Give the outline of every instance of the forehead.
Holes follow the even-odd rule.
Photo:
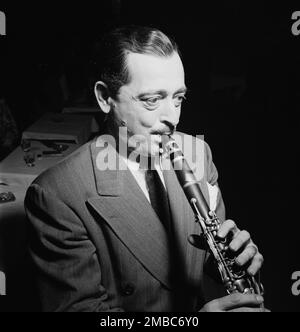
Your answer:
[[[163,57],[145,54],[129,53],[127,57],[127,64],[130,76],[130,82],[127,86],[137,91],[151,89],[176,89],[184,87],[184,70],[182,62],[178,54],[176,53],[167,57]]]

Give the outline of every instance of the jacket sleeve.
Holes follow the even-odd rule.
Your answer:
[[[219,175],[216,167],[213,161],[212,153],[210,148],[208,144],[206,143],[205,142],[206,168],[206,178],[208,183],[213,186],[217,186],[219,190],[218,193],[216,211],[219,218],[222,223],[226,220],[226,212],[225,205],[223,199],[221,190],[218,183],[218,177]]]
[[[204,268],[203,282],[204,296],[206,303],[217,298],[220,298],[226,295],[225,287],[222,283],[218,269],[217,269],[213,255],[209,252],[207,252],[206,262]],[[210,185],[219,187],[218,183],[218,172],[216,167],[213,161],[211,149],[207,143],[205,143],[206,159],[206,175],[207,181]],[[221,193],[220,188],[219,189],[219,195],[216,212],[222,223],[225,219],[225,208]]]
[[[218,172],[216,167],[213,162],[212,153],[210,148],[208,144],[206,143],[205,142],[206,160],[206,164],[207,180],[211,185],[215,185],[217,184],[218,176]]]
[[[38,184],[34,184],[28,189],[25,201],[25,208],[29,222],[30,246],[30,255],[34,263],[37,286],[43,311],[90,311],[94,312],[107,311],[124,311],[120,308],[111,308],[108,304],[108,296],[106,290],[101,284],[101,272],[94,245],[89,239],[83,224],[80,219],[73,210],[62,201],[42,188]]]

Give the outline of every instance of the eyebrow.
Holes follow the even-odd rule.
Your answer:
[[[148,96],[153,95],[158,95],[167,96],[168,94],[166,90],[153,90],[145,92],[139,94],[134,98],[138,99],[142,99]],[[183,87],[179,89],[173,94],[173,96],[180,93],[186,93],[188,91],[187,87]]]

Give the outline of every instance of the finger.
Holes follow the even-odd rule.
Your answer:
[[[236,260],[236,264],[240,266],[242,266],[249,262],[254,258],[258,251],[257,247],[254,245],[248,245],[241,254],[237,256]]]
[[[264,302],[264,301],[263,297],[255,294],[248,294],[234,293],[219,299],[218,298],[219,304],[219,306],[222,311],[226,311],[237,308],[246,307],[257,307]]]
[[[232,220],[226,220],[221,224],[217,234],[217,236],[221,238],[225,238],[229,232],[233,232],[231,233],[236,234],[239,230],[236,225],[234,221]]]
[[[251,238],[249,232],[248,232],[244,230],[244,231],[237,232],[233,239],[230,243],[229,246],[231,250],[235,252],[246,245],[251,241]]]
[[[256,274],[261,268],[263,264],[264,260],[263,256],[259,253],[258,253],[253,257],[252,261],[247,270],[248,274],[252,275],[252,276],[256,275]]]

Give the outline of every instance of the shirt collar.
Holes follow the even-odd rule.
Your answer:
[[[123,159],[126,164],[131,171],[138,171],[143,173],[148,169],[151,167],[153,169],[153,167],[157,170],[161,170],[160,161],[161,156],[153,156],[149,158],[147,157],[141,157],[140,160],[137,160],[137,158],[125,158],[123,155],[122,157]],[[151,166],[150,165],[151,162]]]

